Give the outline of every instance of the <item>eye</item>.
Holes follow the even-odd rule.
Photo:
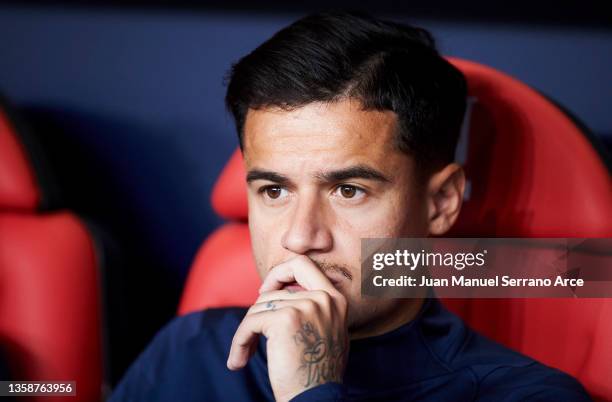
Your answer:
[[[341,195],[345,198],[353,198],[357,192],[355,187],[346,185],[343,185],[339,187]]]
[[[353,185],[349,185],[343,184],[337,187],[336,192],[338,192],[341,197],[347,199],[359,198],[365,195],[365,191],[362,189]]]
[[[275,200],[286,196],[287,194],[287,190],[281,187],[282,186],[273,185],[271,186],[266,186],[261,189],[260,188],[260,193],[264,194],[266,198],[273,200]]]

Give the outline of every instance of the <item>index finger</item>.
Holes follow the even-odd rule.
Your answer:
[[[335,295],[336,289],[327,277],[316,265],[311,259],[305,256],[299,256],[280,264],[272,268],[264,280],[259,290],[260,293],[281,289],[288,283],[296,282],[307,290],[323,290]]]

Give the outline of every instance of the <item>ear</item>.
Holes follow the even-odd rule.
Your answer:
[[[447,232],[455,222],[461,209],[465,185],[465,177],[464,172],[461,166],[455,163],[451,163],[440,170],[431,175],[427,185],[428,190],[427,194],[429,233],[431,235],[441,235]]]

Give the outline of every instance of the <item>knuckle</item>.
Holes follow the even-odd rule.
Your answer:
[[[255,312],[257,308],[257,303],[256,303],[252,305],[251,305],[247,311],[245,318],[246,321],[246,317],[247,317]],[[244,323],[244,320],[243,321]]]
[[[323,305],[326,306],[330,306],[332,303],[332,296],[327,292],[323,290],[317,290],[315,293],[318,301]]]
[[[328,313],[332,311],[334,303],[333,304],[333,299],[329,293],[325,291],[321,290],[316,290],[318,291],[314,291],[312,296],[315,301],[317,305],[317,309]]]
[[[335,299],[335,303],[338,309],[345,315],[348,309],[348,302],[344,295],[343,296],[340,292],[334,299]]]
[[[305,313],[310,315],[317,312],[319,309],[319,307],[316,301],[311,299],[305,299],[302,303],[302,308]]]
[[[244,317],[238,328],[238,330],[243,330],[246,328],[250,327],[253,320],[254,319],[252,315],[248,315]],[[255,305],[251,307],[255,309]]]
[[[291,327],[299,326],[300,320],[300,314],[299,310],[295,307],[291,306],[288,306],[282,310],[283,315],[283,319],[282,322],[286,325],[290,326]]]

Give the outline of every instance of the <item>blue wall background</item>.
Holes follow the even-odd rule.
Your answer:
[[[191,261],[202,239],[221,222],[210,210],[209,195],[215,179],[237,143],[232,123],[223,105],[225,71],[236,60],[300,15],[184,10],[166,11],[0,5],[0,91],[22,109],[49,151],[67,205],[102,227],[113,241],[122,261],[120,272],[115,271],[107,297],[111,306],[112,376],[114,380],[157,329],[174,314],[181,287]],[[497,24],[420,20],[415,22],[433,31],[443,53],[485,63],[513,75],[564,104],[602,138],[612,139],[612,31],[598,28]]]

